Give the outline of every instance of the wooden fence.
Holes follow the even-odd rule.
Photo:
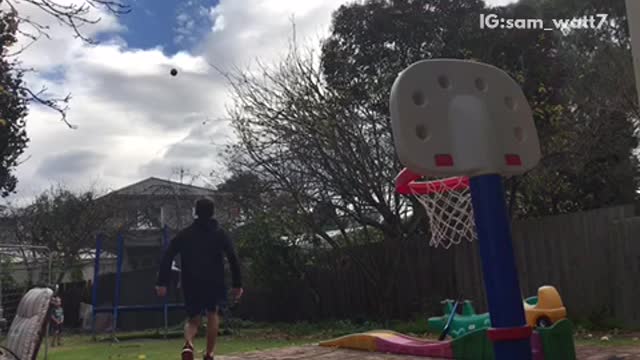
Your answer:
[[[571,314],[579,318],[587,318],[595,314],[614,317],[617,322],[630,326],[640,325],[640,316],[620,312],[620,308],[625,308],[635,302],[640,293],[640,287],[636,286],[631,296],[623,295],[623,285],[630,284],[631,278],[636,278],[638,274],[618,272],[626,257],[620,252],[626,248],[636,261],[640,255],[640,246],[627,246],[636,242],[632,228],[640,229],[640,219],[635,217],[635,206],[622,206],[579,213],[518,222],[514,224],[513,231],[515,249],[518,262],[523,290],[532,294],[539,285],[551,284],[557,287]]]
[[[535,295],[539,286],[547,284],[555,286],[559,291],[572,317],[583,319],[598,315],[611,318],[620,324],[629,327],[640,327],[640,310],[636,302],[640,296],[640,217],[635,217],[635,205],[629,205],[585,212],[514,222],[512,232],[523,297]],[[473,300],[478,311],[487,311],[480,262],[476,243],[464,243],[446,250],[430,248],[425,240],[409,244],[394,275],[394,296],[388,300],[394,317],[403,318],[418,314],[425,316],[440,312],[439,300],[462,297]],[[306,280],[306,286],[316,290],[315,302],[298,294],[295,299],[284,293],[274,295],[265,290],[261,291],[260,302],[267,306],[258,311],[249,298],[241,313],[247,317],[265,320],[283,319],[279,309],[285,310],[287,319],[350,318],[375,318],[380,295],[366,281],[360,272],[337,256],[327,256],[325,265],[311,272]],[[301,291],[305,285],[290,283],[291,291]],[[361,251],[384,251],[381,249],[369,248]],[[267,305],[276,302],[277,307]]]
[[[602,291],[608,291],[607,298],[614,318],[618,320],[627,327],[640,327],[640,310],[638,304],[638,299],[640,295],[640,238],[640,217],[615,220],[610,227],[609,250],[607,254],[607,263],[609,278],[604,279],[604,283],[599,284],[603,287]]]
[[[345,257],[327,253],[317,268],[312,268],[303,279],[294,279],[277,287],[261,288],[254,286],[250,277],[246,279],[246,297],[234,314],[250,320],[283,321],[332,319],[369,319],[379,317],[379,304],[384,301],[389,307],[394,318],[435,315],[441,311],[439,301],[443,299],[464,297],[472,300],[478,311],[487,311],[480,262],[476,243],[464,243],[446,250],[429,246],[426,238],[407,244],[399,260],[400,265],[392,275],[394,289],[392,298],[382,299],[377,289],[370,286],[356,266]],[[640,217],[636,217],[636,206],[628,205],[566,215],[519,221],[514,222],[512,232],[523,297],[534,295],[539,286],[549,284],[558,288],[572,317],[584,319],[597,315],[610,318],[627,327],[640,328],[640,308],[637,304],[640,297]],[[123,274],[121,305],[142,304],[153,304],[159,301],[153,293],[154,270]],[[123,329],[158,326],[161,314],[126,314],[120,324]],[[103,275],[98,296],[100,305],[110,305],[113,296],[114,284],[113,275]],[[64,288],[65,297],[77,298],[82,293],[84,302],[88,301],[86,284]],[[78,322],[71,313],[76,312],[77,303],[67,298],[65,309],[70,311],[70,325]],[[371,247],[351,251],[365,251],[381,257],[383,249]],[[172,315],[172,323],[179,322],[183,316],[181,312]]]

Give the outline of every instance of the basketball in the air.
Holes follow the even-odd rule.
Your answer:
[[[177,69],[173,68],[174,69],[171,69],[170,73],[172,76],[176,76],[178,73]]]

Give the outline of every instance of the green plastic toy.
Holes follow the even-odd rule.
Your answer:
[[[534,355],[533,359],[556,360],[576,360],[576,353],[573,338],[573,325],[569,320],[563,319],[548,328],[536,329],[532,337],[532,350]],[[479,329],[467,333],[452,341],[452,346],[454,359],[495,360],[493,349],[493,345],[486,335],[486,329]]]
[[[455,339],[476,330],[485,329],[490,328],[490,318],[488,313],[481,314],[477,314],[471,303],[468,299],[462,302],[462,309],[461,314],[456,314],[452,319],[448,333],[451,338]],[[444,306],[444,315],[430,318],[428,320],[428,329],[433,332],[442,333],[450,317],[450,316],[456,302],[457,301],[448,299],[442,302]]]

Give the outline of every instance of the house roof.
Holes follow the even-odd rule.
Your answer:
[[[154,177],[151,177],[135,183],[109,193],[105,196],[173,196],[178,195],[183,197],[212,196],[217,193],[215,190],[197,186],[166,180]]]

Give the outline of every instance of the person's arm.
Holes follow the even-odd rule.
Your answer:
[[[163,255],[160,265],[156,286],[161,287],[167,287],[170,281],[171,271],[171,266],[175,257],[179,252],[179,241],[180,233],[176,237],[171,240],[169,245],[167,249]]]
[[[229,263],[232,276],[232,287],[235,289],[242,289],[242,279],[240,263],[236,252],[235,248],[231,239],[225,231],[222,231],[222,235],[224,243],[224,249],[227,259]]]
[[[58,314],[52,313],[51,318],[51,322],[52,320],[54,324],[59,325],[60,323],[60,322],[57,315]]]

